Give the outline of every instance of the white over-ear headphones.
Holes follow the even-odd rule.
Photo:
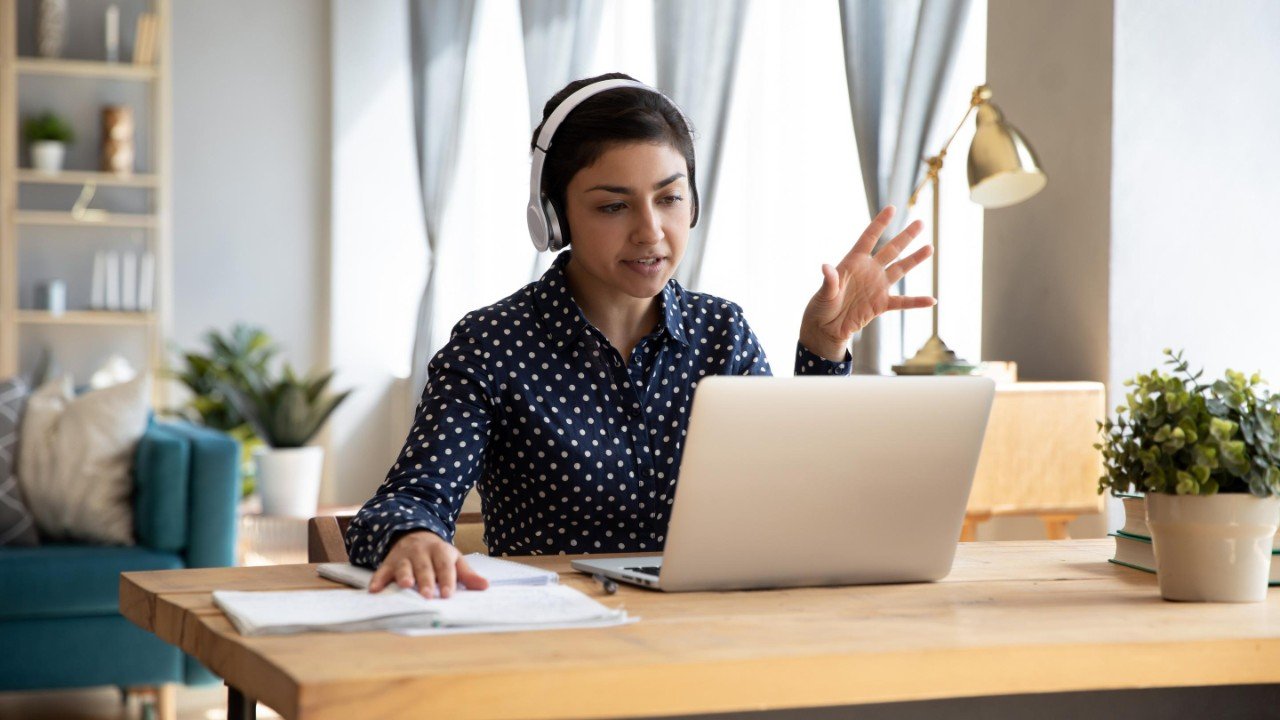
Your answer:
[[[562,224],[566,219],[560,218],[552,202],[542,190],[542,176],[543,168],[551,142],[558,127],[573,109],[587,99],[602,92],[616,88],[631,87],[645,90],[662,95],[658,90],[638,81],[623,79],[608,79],[588,85],[574,92],[558,105],[545,121],[537,137],[533,154],[530,181],[530,199],[527,211],[527,223],[531,238],[538,251],[559,251],[564,247],[567,234]],[[695,209],[694,222],[697,216]]]

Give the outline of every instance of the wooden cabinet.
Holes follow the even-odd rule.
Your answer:
[[[1101,452],[1092,447],[1099,437],[1096,423],[1106,416],[1105,385],[1095,382],[1020,382],[998,386],[967,509],[962,540],[975,540],[977,524],[996,516],[1033,515],[1044,521],[1049,539],[1066,539],[1066,523],[1080,515],[1101,513],[1105,503],[1096,486],[1103,471]]]

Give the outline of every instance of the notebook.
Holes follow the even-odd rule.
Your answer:
[[[469,565],[491,583],[487,591],[469,591],[460,586],[451,598],[423,598],[416,589],[391,586],[376,594],[366,591],[373,571],[345,563],[323,563],[316,569],[321,576],[358,588],[346,590],[244,591],[214,591],[213,600],[243,635],[267,635],[309,632],[354,632],[386,630],[415,635],[605,627],[636,622],[622,608],[610,609],[577,590],[560,585],[558,573],[475,553],[466,557]]]
[[[273,635],[309,632],[359,632],[377,630],[425,630],[440,629],[475,632],[506,629],[543,629],[576,627],[581,624],[597,627],[627,623],[626,610],[608,608],[577,590],[556,583],[536,586],[516,585],[492,587],[483,591],[460,590],[448,599],[426,599],[413,590],[392,587],[376,594],[359,589],[280,591],[213,591],[213,600],[243,635]]]

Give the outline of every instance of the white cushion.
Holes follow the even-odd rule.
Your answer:
[[[30,396],[23,421],[18,476],[25,499],[41,533],[53,540],[76,540],[114,544],[133,544],[132,465],[136,445],[146,429],[149,388],[148,378],[144,376],[131,381],[74,397],[68,376],[49,381]]]

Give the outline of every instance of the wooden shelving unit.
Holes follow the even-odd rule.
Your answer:
[[[114,346],[103,349],[103,356],[86,360],[100,363],[115,346],[137,342],[139,330],[144,334],[146,366],[139,370],[154,371],[163,366],[165,341],[171,321],[171,57],[170,46],[171,0],[151,0],[136,7],[155,13],[159,21],[154,63],[147,65],[79,59],[55,59],[19,55],[19,32],[31,32],[18,24],[18,0],[0,0],[0,379],[22,372],[23,342],[37,338],[56,347],[60,337],[74,337],[88,327],[98,327],[94,338],[104,332]],[[19,128],[22,117],[35,109],[22,104],[21,88],[30,83],[66,83],[67,93],[91,93],[105,105],[111,103],[116,93],[131,92],[135,98],[140,83],[148,99],[142,106],[132,102],[135,115],[146,114],[148,131],[134,137],[139,150],[145,147],[149,166],[128,177],[75,167],[53,175],[20,166]],[[25,233],[41,227],[41,241],[51,233],[74,241],[74,248],[119,236],[121,229],[135,231],[155,258],[154,310],[143,312],[89,310],[71,305],[60,316],[20,305],[21,257]],[[20,207],[19,188],[38,187],[30,192],[53,193],[57,185],[68,189],[88,185],[147,194],[147,212],[91,213],[79,219],[66,210]],[[156,382],[156,403],[164,402],[165,383]],[[69,2],[68,14],[89,11]],[[68,274],[85,275],[83,268],[68,268]],[[80,126],[78,136],[92,135]],[[130,58],[124,46],[121,59]]]
[[[112,63],[96,61],[66,60],[24,57],[14,61],[18,74],[38,74],[71,77],[104,78],[120,80],[150,81],[158,77],[157,67],[153,66],[140,66],[124,63]]]

